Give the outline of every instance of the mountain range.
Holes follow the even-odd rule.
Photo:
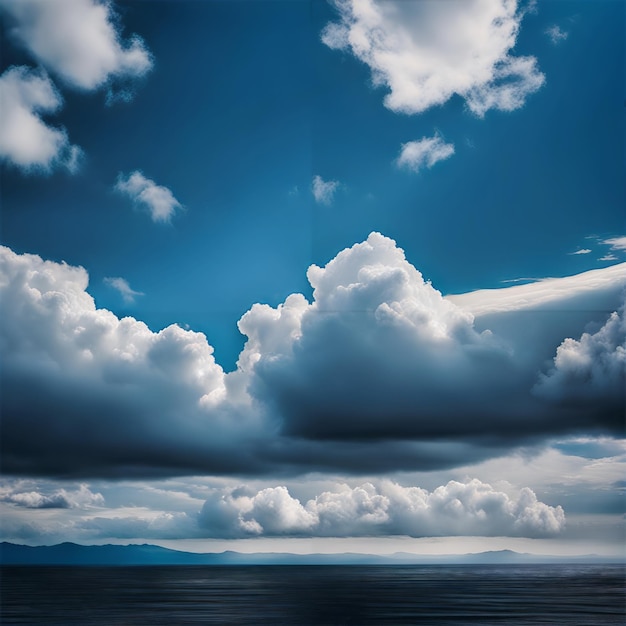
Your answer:
[[[149,544],[113,545],[81,545],[68,542],[50,546],[31,546],[2,542],[0,546],[0,565],[113,565],[135,566],[158,565],[396,565],[507,564],[576,563],[604,562],[623,563],[623,558],[586,555],[569,557],[537,555],[506,550],[456,555],[427,555],[399,552],[388,555],[378,555],[354,553],[321,554],[263,553],[242,553],[231,551],[216,553],[193,553],[169,549]]]

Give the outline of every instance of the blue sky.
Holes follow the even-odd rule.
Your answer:
[[[519,3],[497,0],[469,2],[288,1],[114,2],[62,0],[54,13],[45,2],[2,0],[2,216],[5,388],[3,506],[8,517],[4,537],[36,543],[62,539],[236,540],[372,534],[368,520],[350,529],[327,517],[320,494],[348,509],[362,498],[388,515],[373,534],[428,537],[440,521],[434,494],[428,519],[409,522],[400,502],[421,497],[418,487],[470,508],[483,497],[501,507],[486,535],[538,541],[618,540],[623,532],[624,405],[623,388],[625,236],[624,4],[617,0]],[[270,499],[286,515],[278,520],[266,517]],[[536,502],[522,506],[524,489],[530,489]],[[452,536],[460,535],[457,525],[439,523]],[[48,447],[26,435],[40,431]]]

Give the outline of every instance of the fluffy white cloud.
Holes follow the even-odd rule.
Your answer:
[[[54,472],[66,468],[97,468],[126,467],[128,471],[160,465],[183,466],[193,459],[207,466],[238,463],[229,450],[221,450],[226,430],[239,427],[251,432],[250,425],[237,421],[237,410],[231,410],[229,422],[212,409],[226,393],[223,369],[217,365],[204,335],[172,325],[155,334],[143,323],[130,317],[119,319],[109,311],[96,308],[92,298],[85,290],[89,279],[83,268],[44,261],[35,255],[17,255],[5,247],[0,248],[0,288],[3,306],[0,346],[3,359],[3,463],[18,471],[29,473],[31,464]]]
[[[18,489],[12,489],[0,488],[0,500],[11,503],[21,507],[32,509],[49,509],[58,508],[62,509],[77,508],[88,508],[94,506],[104,506],[104,499],[102,494],[92,492],[85,484],[81,484],[77,490],[57,489],[49,493],[42,493],[38,491],[22,491]]]
[[[120,293],[125,303],[133,303],[136,297],[144,294],[141,292],[133,290],[125,279],[120,277],[105,277],[104,282]]]
[[[569,33],[567,31],[563,31],[558,25],[553,25],[546,30],[545,33],[551,40],[552,44],[557,45],[568,38]]]
[[[465,483],[451,481],[431,492],[417,487],[405,487],[390,481],[381,482],[379,486],[368,483],[352,488],[344,484],[323,493],[303,504],[283,486],[267,488],[255,493],[243,488],[214,492],[204,505],[199,520],[212,536],[242,537],[249,536],[297,535],[328,536],[407,535],[412,537],[465,535],[534,537],[556,534],[565,526],[565,514],[560,506],[552,507],[538,501],[533,491],[525,487],[513,498],[476,479]]]
[[[128,196],[135,203],[143,206],[148,210],[153,221],[158,222],[169,222],[176,211],[182,208],[182,206],[169,189],[163,186],[157,185],[154,181],[147,178],[139,171],[135,171],[125,177],[121,173],[116,183],[115,189]]]
[[[307,274],[314,289],[312,302],[294,293],[276,308],[256,303],[240,320],[239,329],[248,337],[235,371],[225,375],[202,334],[171,326],[157,333],[133,318],[119,319],[109,311],[97,309],[86,289],[88,280],[85,270],[0,248],[0,297],[4,307],[0,327],[0,351],[3,360],[2,465],[8,473],[90,476],[157,473],[296,472],[315,470],[371,471],[433,469],[477,462],[546,436],[592,432],[617,433],[623,426],[624,400],[616,393],[606,394],[605,402],[585,405],[555,399],[533,388],[565,337],[580,338],[588,323],[606,324],[608,311],[617,310],[626,280],[626,263],[567,278],[445,298],[410,264],[393,240],[374,232],[365,241],[341,252],[324,267],[311,266]],[[589,359],[619,361],[621,341],[603,340],[606,351],[591,350]],[[590,377],[583,377],[575,393],[590,398],[606,392]],[[614,333],[612,317],[606,331]]]
[[[403,167],[413,171],[418,172],[425,167],[431,168],[438,162],[446,159],[452,156],[455,152],[453,144],[445,143],[440,136],[436,135],[430,138],[424,137],[418,141],[412,141],[402,144],[400,154],[396,162],[399,167]]]
[[[618,312],[613,312],[606,323],[595,333],[586,332],[577,340],[568,337],[557,349],[553,369],[541,377],[536,389],[538,394],[561,403],[574,404],[580,408],[586,407],[595,411],[608,410],[617,403],[626,409],[626,317],[623,309]]]
[[[544,80],[533,57],[515,57],[511,55],[524,13],[515,0],[453,0],[446,2],[428,2],[397,0],[333,0],[341,21],[328,24],[322,33],[322,41],[331,48],[347,50],[370,67],[374,84],[389,88],[384,104],[391,110],[408,114],[419,113],[433,106],[443,104],[455,94],[464,98],[470,110],[481,117],[490,109],[513,110],[522,106],[528,96],[540,88]]]
[[[339,181],[325,181],[318,175],[313,177],[312,188],[312,192],[317,203],[326,205],[330,205],[339,186]]]
[[[456,437],[479,438],[487,431],[494,440],[568,427],[566,415],[548,415],[545,403],[530,393],[545,360],[552,356],[570,328],[581,330],[590,320],[605,321],[607,307],[616,307],[626,278],[626,264],[576,277],[536,283],[475,295],[484,312],[478,325],[471,311],[472,294],[466,298],[446,299],[426,281],[391,240],[373,232],[366,241],[340,253],[324,269],[313,265],[308,272],[314,299],[311,305],[301,296],[292,296],[276,309],[256,305],[239,321],[240,330],[249,337],[240,360],[240,367],[252,373],[251,393],[284,416],[284,431],[289,434],[320,440],[372,438],[438,439],[454,432]],[[596,421],[617,428],[622,404],[612,402],[610,415]],[[541,309],[547,302],[559,315]],[[529,308],[537,325],[529,324]],[[598,299],[596,312],[588,302]],[[489,298],[500,300],[489,305]]]
[[[62,166],[73,172],[77,169],[78,161],[81,154],[80,148],[70,144],[67,133],[64,128],[54,128],[42,120],[41,115],[57,111],[62,105],[62,98],[45,73],[33,71],[25,66],[8,68],[0,78],[0,108],[2,112],[0,119],[0,157],[25,170],[37,169],[47,171],[57,166]]]
[[[53,2],[46,0],[0,0],[0,6],[10,17],[9,25],[11,34],[18,41],[45,67],[73,87],[85,90],[93,90],[114,79],[136,78],[145,74],[152,66],[152,61],[149,53],[141,40],[135,35],[126,43],[121,42],[121,34],[112,9],[112,3],[96,0],[60,0]]]

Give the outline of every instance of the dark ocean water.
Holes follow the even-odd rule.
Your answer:
[[[442,566],[237,566],[99,567],[2,567],[1,622],[3,626],[17,624],[74,625],[141,625],[232,624],[305,626],[309,625],[412,624],[463,624],[572,625],[589,626],[626,623],[625,567],[618,565],[574,565]]]

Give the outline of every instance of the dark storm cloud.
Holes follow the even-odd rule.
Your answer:
[[[314,303],[295,293],[277,308],[255,304],[238,325],[248,338],[235,372],[225,375],[204,335],[172,326],[156,333],[134,318],[121,319],[97,307],[88,292],[86,270],[0,249],[0,285],[3,309],[0,343],[4,366],[2,374],[2,470],[11,473],[69,476],[115,476],[208,473],[290,474],[310,470],[383,471],[450,467],[504,454],[513,447],[535,444],[547,433],[620,432],[625,402],[618,385],[624,366],[624,315],[597,310],[596,300],[617,310],[626,272],[626,264],[573,278],[561,294],[558,282],[505,289],[496,305],[486,297],[455,303],[442,297],[404,257],[393,241],[373,232],[367,241],[342,252],[324,268],[311,266],[308,276],[314,288]],[[520,311],[566,310],[573,298],[582,298],[587,305],[573,317],[563,314],[577,339],[567,339],[555,318],[533,334],[519,321]],[[488,314],[494,331],[481,327]],[[590,321],[597,326],[581,335]]]

